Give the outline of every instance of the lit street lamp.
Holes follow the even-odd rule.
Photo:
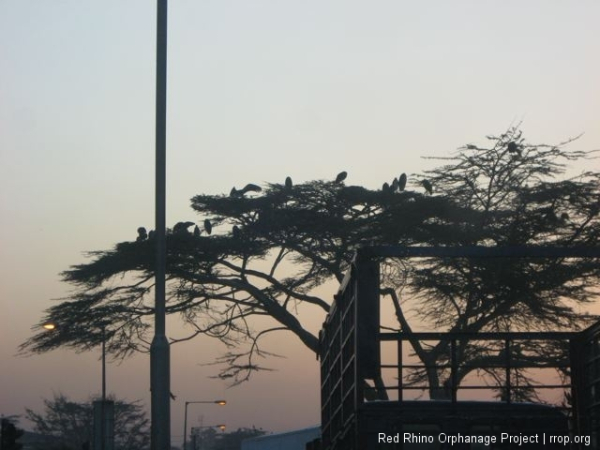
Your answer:
[[[184,435],[183,450],[186,450],[187,438],[187,413],[189,404],[216,404],[221,406],[225,406],[227,402],[224,400],[216,400],[212,401],[185,401],[184,426]],[[217,427],[224,431],[225,426],[223,425],[218,425]]]

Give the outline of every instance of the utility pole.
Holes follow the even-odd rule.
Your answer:
[[[166,109],[167,65],[167,0],[157,0],[157,37],[156,60],[156,158],[155,175],[156,179],[155,204],[156,265],[155,276],[155,334],[151,344],[151,368],[151,450],[170,450],[170,368],[169,345],[167,340],[165,327],[166,291],[165,281],[166,277]]]

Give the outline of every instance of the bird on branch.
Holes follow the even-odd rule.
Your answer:
[[[516,154],[520,156],[521,154],[521,150],[518,144],[512,141],[507,144],[507,151],[512,154]]]
[[[212,232],[212,225],[209,219],[205,219],[204,222],[204,229],[209,236]]]
[[[348,174],[347,173],[346,171],[342,171],[336,176],[335,183],[341,183],[346,179]]]
[[[143,241],[147,239],[148,237],[146,229],[143,227],[139,227],[137,230],[138,235],[136,239],[137,242]]]
[[[404,173],[402,173],[398,181],[398,187],[399,191],[404,191],[407,181],[407,175]]]
[[[180,222],[176,223],[173,229],[173,234],[184,235],[189,234],[188,229],[190,227],[195,224],[192,222],[186,221],[188,222]]]
[[[429,195],[432,195],[433,191],[433,189],[432,185],[430,181],[425,179],[421,182],[423,186]]]
[[[248,192],[261,192],[262,188],[259,186],[255,184],[249,183],[244,188],[237,192],[242,196]]]

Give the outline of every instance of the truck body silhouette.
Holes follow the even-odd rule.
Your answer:
[[[556,331],[472,332],[467,329],[450,332],[436,331],[412,332],[399,325],[397,330],[381,326],[382,295],[380,262],[393,258],[501,258],[556,258],[600,258],[600,250],[591,248],[504,247],[367,247],[357,251],[320,333],[321,395],[321,438],[306,446],[310,450],[432,449],[599,448],[598,435],[600,428],[600,324],[581,331]],[[435,359],[423,361],[424,350],[435,347],[437,352]],[[525,383],[518,375],[526,372],[534,375]],[[418,356],[415,347],[422,351]]]

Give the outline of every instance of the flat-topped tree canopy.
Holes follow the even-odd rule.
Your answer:
[[[439,168],[403,177],[402,166],[385,178],[382,189],[352,185],[352,170],[339,180],[334,170],[330,179],[302,182],[287,180],[285,175],[259,189],[247,179],[228,194],[194,196],[190,204],[199,217],[194,228],[186,220],[173,225],[167,236],[167,314],[179,316],[188,333],[172,337],[173,343],[204,334],[220,339],[232,349],[220,360],[224,365],[220,376],[236,382],[246,380],[250,372],[260,368],[253,356],[264,350],[258,344],[266,334],[287,330],[316,353],[319,340],[296,311],[300,303],[311,309],[310,315],[326,315],[332,300],[315,289],[331,279],[341,282],[357,247],[395,245],[445,247],[545,245],[559,247],[598,246],[600,231],[599,221],[600,173],[590,171],[566,178],[565,171],[569,162],[594,157],[591,152],[569,150],[572,140],[554,145],[528,143],[517,126],[498,136],[488,136],[483,145],[468,144],[441,162]],[[573,327],[583,316],[575,306],[595,300],[599,264],[567,259],[555,262],[553,266],[517,263],[504,264],[500,271],[494,261],[472,265],[459,258],[450,266],[446,260],[418,266],[386,265],[382,273],[382,288],[417,294],[420,307],[414,311],[412,320],[450,329],[507,329],[536,316],[540,328]],[[45,311],[33,336],[20,347],[23,352],[42,352],[65,346],[81,350],[93,348],[102,339],[94,324],[106,319],[107,350],[117,358],[148,349],[153,312],[154,230],[139,234],[134,228],[129,241],[116,244],[114,248],[89,253],[90,262],[73,266],[62,273],[62,279],[75,290]],[[40,327],[46,322],[70,323],[49,334]],[[502,286],[488,281],[498,276],[511,282],[496,290],[484,286]],[[261,328],[254,328],[254,316],[272,318]]]

